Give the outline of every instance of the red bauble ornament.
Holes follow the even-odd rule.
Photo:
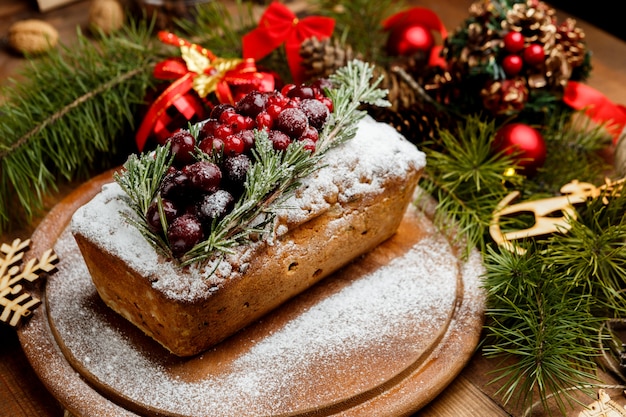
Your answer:
[[[516,161],[523,169],[523,173],[527,175],[533,175],[539,167],[543,166],[546,156],[546,144],[541,134],[535,129],[523,123],[511,123],[497,130],[493,144],[493,149],[497,152],[502,152],[508,155],[515,155]]]
[[[524,49],[523,55],[523,59],[525,63],[532,66],[536,66],[544,63],[545,59],[545,52],[543,46],[538,44],[532,44]]]
[[[521,57],[514,54],[505,56],[501,64],[505,73],[509,76],[514,76],[520,73],[523,67],[523,61]]]
[[[504,47],[508,52],[512,53],[516,53],[521,51],[524,47],[525,41],[524,36],[519,32],[513,31],[506,34],[503,39],[504,43]]]
[[[389,55],[396,56],[408,56],[420,52],[429,53],[433,47],[435,42],[432,32],[426,27],[418,23],[406,24],[392,28],[389,34],[386,48]]]

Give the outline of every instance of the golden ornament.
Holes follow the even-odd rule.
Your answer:
[[[40,278],[40,274],[52,272],[58,259],[51,249],[44,252],[39,260],[32,258],[20,269],[18,264],[22,261],[24,253],[30,244],[30,240],[22,241],[16,238],[11,245],[4,243],[0,246],[0,253],[4,255],[4,259],[0,259],[0,321],[5,322],[14,327],[18,325],[21,319],[30,315],[33,309],[41,303],[39,299],[27,293],[22,285],[24,281],[33,282]]]
[[[121,28],[124,22],[125,16],[122,6],[117,0],[93,0],[90,6],[89,13],[89,23],[91,30],[101,31],[106,34],[109,34]]]
[[[40,54],[48,51],[57,45],[59,36],[58,31],[50,24],[44,21],[36,19],[29,19],[16,22],[10,27],[8,36],[9,44],[13,49],[23,54]]]
[[[525,254],[526,250],[513,243],[513,241],[538,236],[542,236],[559,232],[563,233],[571,228],[571,221],[578,217],[574,205],[585,202],[589,198],[597,198],[603,195],[603,203],[608,204],[606,197],[603,193],[609,193],[615,195],[621,191],[625,180],[623,179],[612,182],[606,179],[604,185],[597,187],[591,184],[574,180],[564,185],[561,189],[562,196],[548,198],[508,205],[521,194],[517,191],[512,192],[499,203],[494,211],[489,230],[492,239],[500,246],[514,253],[521,255]],[[526,229],[503,232],[500,226],[500,218],[531,213],[534,217],[534,224]]]

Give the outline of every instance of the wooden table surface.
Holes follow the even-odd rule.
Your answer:
[[[31,367],[22,351],[15,330],[0,322],[0,417],[63,417],[64,409],[48,392]],[[486,360],[480,353],[476,353],[461,374],[429,405],[415,415],[425,417],[458,417],[521,416],[524,412],[515,404],[505,404],[494,394],[498,386],[487,384],[491,377],[487,373],[497,365],[492,361]],[[585,31],[589,48],[593,53],[593,72],[588,84],[601,91],[610,99],[617,103],[626,103],[626,43],[579,19],[579,24]],[[5,38],[11,23],[28,18],[36,18],[48,21],[57,28],[64,43],[72,42],[78,24],[85,30],[90,2],[87,0],[79,0],[61,8],[43,13],[38,13],[35,1],[15,0],[0,0],[0,39]],[[448,29],[453,30],[466,16],[471,0],[418,0],[414,4],[430,8],[439,15]],[[3,43],[3,47],[0,51],[0,83],[4,83],[8,77],[14,76],[25,61],[18,55],[8,50]],[[16,237],[28,239],[38,222],[0,236],[0,242],[10,242]],[[49,209],[76,185],[68,184],[61,187],[59,193],[49,197],[47,203]],[[626,404],[626,399],[620,390],[613,389],[608,391],[614,401],[620,404]],[[606,384],[613,385],[619,382],[605,374],[600,375]],[[567,16],[566,12],[558,11],[559,21]],[[579,410],[574,410],[569,415],[578,416]],[[585,403],[589,404],[591,400],[586,398]]]

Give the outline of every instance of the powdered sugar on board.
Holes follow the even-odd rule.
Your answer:
[[[424,236],[398,256],[387,259],[383,247],[373,253],[381,267],[367,270],[367,257],[315,287],[266,318],[199,357],[183,360],[169,355],[108,309],[100,302],[71,235],[66,230],[54,248],[61,260],[58,273],[48,283],[47,293],[51,321],[57,332],[58,341],[74,365],[83,375],[106,391],[106,395],[142,412],[157,409],[160,413],[190,416],[209,415],[220,416],[273,415],[301,411],[353,399],[360,394],[383,388],[393,379],[420,365],[425,351],[440,341],[452,320],[461,298],[466,305],[463,314],[480,314],[482,303],[478,282],[480,263],[475,257],[461,267],[446,240],[427,227]]]

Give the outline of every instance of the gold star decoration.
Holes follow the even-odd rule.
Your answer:
[[[30,240],[22,241],[16,238],[11,245],[4,243],[0,246],[0,253],[5,256],[0,261],[0,321],[7,323],[15,328],[20,322],[22,318],[30,316],[33,310],[42,302],[27,292],[23,285],[23,281],[34,282],[44,273],[48,273],[54,270],[58,258],[51,249],[44,252],[39,260],[32,258],[20,269],[24,253],[29,246]]]

